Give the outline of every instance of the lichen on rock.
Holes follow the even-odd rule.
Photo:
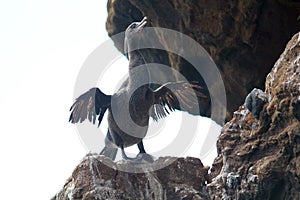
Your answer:
[[[221,134],[218,140],[218,156],[216,159],[210,175],[212,180],[207,186],[211,199],[300,199],[300,124],[299,119],[300,107],[300,67],[299,63],[300,49],[300,35],[298,32],[287,45],[285,50],[280,57],[266,79],[266,92],[270,99],[262,108],[258,119],[255,118],[251,112],[247,112],[246,106],[241,106],[238,111],[234,113],[233,119],[224,126]],[[258,127],[253,129],[253,124]]]
[[[204,167],[199,159],[195,158],[176,158],[166,157],[160,158],[153,163],[153,165],[160,165],[171,160],[168,166],[154,171],[145,170],[145,172],[133,173],[120,170],[122,169],[135,168],[136,163],[134,163],[127,161],[119,163],[115,163],[108,158],[95,154],[88,154],[76,168],[71,176],[66,183],[61,192],[51,199],[67,200],[78,199],[86,200],[91,199],[158,199],[207,199],[207,195],[205,188],[205,183],[207,178],[208,168]]]

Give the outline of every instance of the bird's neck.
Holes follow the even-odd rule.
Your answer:
[[[129,80],[128,89],[130,100],[129,109],[132,114],[133,120],[137,122],[140,126],[144,126],[148,125],[149,117],[144,117],[148,115],[150,106],[153,105],[153,100],[150,90],[151,79],[150,76],[150,72],[146,62],[141,52],[139,51],[134,51],[129,53],[128,58],[129,56]]]
[[[130,83],[129,84],[134,87],[138,86],[144,85],[150,85],[151,80],[150,76],[150,72],[148,68],[145,60],[141,52],[137,50],[129,52],[128,56],[129,60],[129,79]]]
[[[132,51],[128,53],[129,65],[129,70],[130,70],[141,65],[142,65],[146,64],[145,60],[141,52],[137,50],[133,50],[135,51]]]

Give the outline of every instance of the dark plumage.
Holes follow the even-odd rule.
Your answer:
[[[128,26],[125,33],[125,47],[128,51],[129,65],[129,78],[123,84],[116,93],[111,96],[103,93],[97,88],[93,88],[88,91],[77,98],[71,108],[70,122],[75,123],[81,122],[87,119],[95,124],[97,115],[99,126],[106,110],[108,111],[108,124],[109,126],[105,142],[105,146],[100,154],[107,156],[114,160],[117,152],[118,146],[122,151],[122,155],[124,159],[129,159],[124,152],[124,148],[132,145],[137,144],[141,154],[147,156],[142,140],[146,135],[150,116],[155,120],[166,116],[170,111],[179,110],[189,111],[198,106],[197,98],[190,98],[191,96],[204,97],[200,91],[200,87],[197,83],[177,82],[170,82],[162,85],[152,84],[150,82],[149,72],[143,70],[141,75],[136,73],[135,67],[145,64],[142,54],[137,50],[131,52],[132,45],[140,40],[142,36],[139,31],[147,24],[146,17],[140,22],[135,22]],[[141,78],[150,84],[138,85]],[[154,87],[158,89],[153,90]]]

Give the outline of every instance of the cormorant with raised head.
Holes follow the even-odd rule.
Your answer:
[[[127,48],[129,61],[129,77],[114,95],[106,95],[97,88],[92,88],[88,91],[77,98],[71,108],[70,122],[74,123],[83,122],[86,118],[94,124],[98,115],[98,126],[99,126],[106,111],[108,111],[108,129],[104,147],[100,154],[110,157],[114,161],[118,148],[121,149],[123,159],[129,159],[124,152],[124,148],[137,144],[141,155],[147,155],[143,145],[143,139],[146,135],[150,117],[156,120],[167,115],[169,111],[180,110],[187,110],[183,107],[190,108],[198,105],[197,97],[205,97],[199,90],[200,88],[199,84],[184,82],[169,82],[159,86],[157,89],[151,89],[150,74],[148,70],[133,70],[138,66],[146,64],[144,58],[139,50],[132,50],[133,43],[138,42],[141,38],[140,30],[147,24],[146,16],[141,22],[134,22],[127,27],[125,34],[125,48]],[[140,86],[137,80],[142,77],[148,79],[149,83]],[[196,96],[196,98],[188,98],[192,96]],[[127,102],[129,106],[124,106]]]

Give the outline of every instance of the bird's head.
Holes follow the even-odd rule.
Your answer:
[[[134,22],[130,24],[127,28],[125,32],[125,49],[126,47],[127,51],[129,46],[133,46],[137,44],[138,44],[142,37],[142,34],[140,33],[143,28],[147,23],[147,17],[145,17],[139,22]]]
[[[138,22],[134,22],[130,24],[127,28],[125,32],[125,36],[127,39],[130,38],[135,37],[139,35],[139,33],[143,27],[147,24],[147,17],[145,17],[141,20],[143,21]]]

